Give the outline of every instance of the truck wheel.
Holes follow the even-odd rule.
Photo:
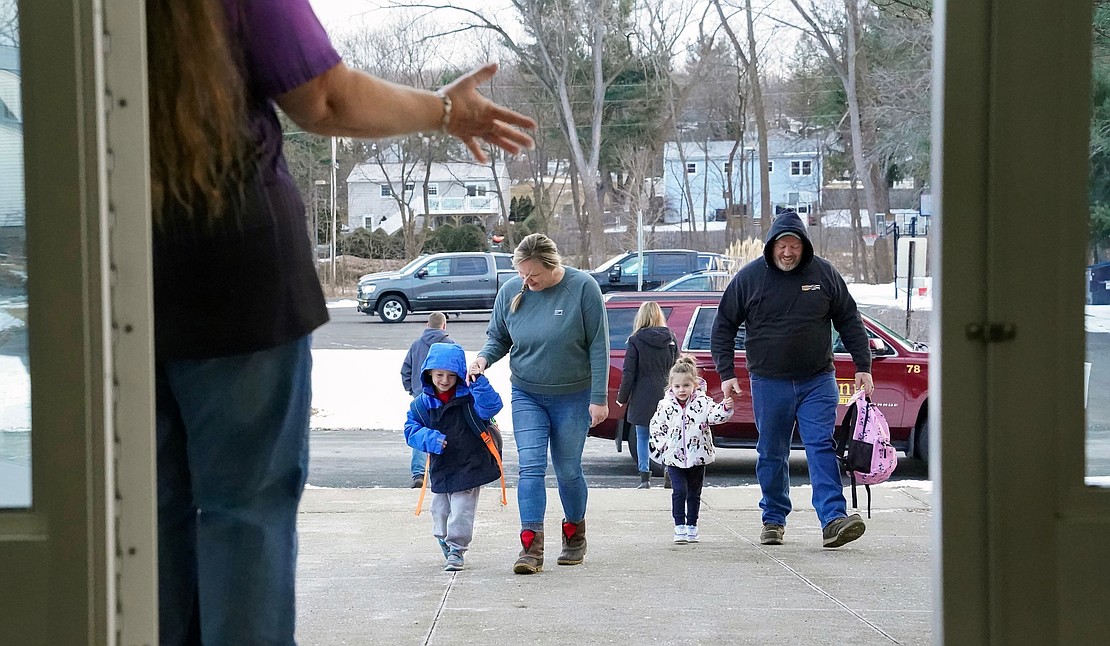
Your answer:
[[[404,321],[408,313],[408,309],[404,300],[398,296],[391,295],[384,298],[378,305],[377,309],[379,316],[383,322],[390,323],[400,323]]]
[[[929,455],[928,413],[926,413],[918,423],[915,429],[914,448],[915,446],[915,457],[921,460],[927,464]]]

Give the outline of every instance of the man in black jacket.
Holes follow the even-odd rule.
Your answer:
[[[745,327],[745,348],[755,420],[758,430],[756,474],[761,487],[762,531],[759,540],[766,545],[782,545],[787,515],[791,510],[788,461],[792,431],[796,423],[805,448],[812,489],[812,501],[823,528],[823,545],[833,549],[863,536],[865,525],[858,513],[848,517],[833,440],[838,395],[833,362],[830,323],[837,329],[856,366],[855,388],[873,392],[870,350],[864,326],[842,276],[825,260],[816,256],[800,218],[793,211],[778,215],[771,227],[763,257],[744,266],[731,281],[721,299],[711,338],[712,356],[722,382],[723,397],[741,394],[734,367],[735,337],[741,325]]]
[[[430,347],[436,343],[455,343],[446,332],[447,322],[446,315],[440,312],[432,312],[429,316],[427,327],[419,338],[411,344],[401,368],[401,376],[404,388],[413,399],[423,391],[422,373],[420,369],[428,355]],[[427,454],[413,447],[410,468],[412,476],[412,488],[421,488],[423,484]]]

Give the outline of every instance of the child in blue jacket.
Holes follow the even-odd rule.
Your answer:
[[[467,411],[470,407],[482,424],[486,422],[504,407],[501,398],[486,378],[481,375],[466,384],[466,361],[463,348],[451,343],[436,343],[431,346],[421,369],[423,389],[411,402],[404,431],[408,445],[430,454],[430,467],[425,477],[432,492],[433,535],[437,538],[446,560],[444,571],[463,570],[465,553],[472,539],[480,487],[501,478],[501,467],[480,435]]]

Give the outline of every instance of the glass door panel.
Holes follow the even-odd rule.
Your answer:
[[[26,234],[20,56],[15,3],[1,3],[0,8],[0,509],[28,509],[31,505],[31,434],[29,357],[26,326],[28,306],[27,290]]]

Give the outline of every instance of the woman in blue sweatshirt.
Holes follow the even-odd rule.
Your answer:
[[[563,265],[555,243],[544,234],[530,234],[516,247],[513,262],[520,276],[509,281],[499,290],[487,332],[488,340],[468,370],[468,380],[483,373],[487,367],[508,354],[512,388],[512,417],[519,464],[518,502],[521,520],[521,551],[512,569],[519,574],[530,574],[542,570],[546,495],[545,482],[549,447],[564,514],[561,526],[562,550],[557,562],[562,565],[580,565],[586,552],[585,520],[587,487],[582,468],[582,454],[588,429],[608,417],[607,397],[609,352],[607,323],[600,286],[589,274]]]

